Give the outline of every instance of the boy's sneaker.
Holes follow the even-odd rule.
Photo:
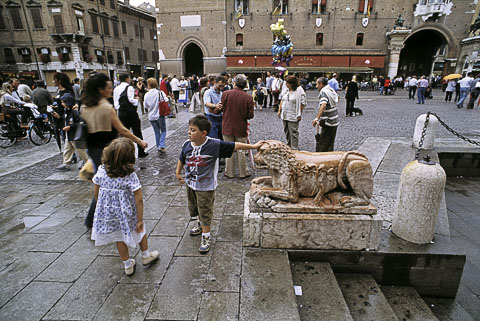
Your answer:
[[[189,233],[190,233],[191,236],[196,236],[201,234],[202,233],[202,229],[200,221],[198,220],[195,226],[195,227],[192,228]]]
[[[130,267],[126,268],[125,269],[125,274],[130,277],[131,276],[135,273],[135,269],[136,263],[134,259],[128,259],[131,261],[132,265]]]
[[[202,236],[202,240],[201,245],[199,249],[200,253],[204,254],[208,252],[210,248],[210,242],[211,244],[210,237],[206,236]]]
[[[150,253],[150,257],[145,257],[147,258],[142,257],[142,263],[143,265],[147,265],[152,263],[158,260],[159,258],[159,252],[157,251],[151,251]]]

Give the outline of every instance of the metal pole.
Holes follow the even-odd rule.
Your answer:
[[[155,78],[158,79],[158,67],[157,69],[158,64],[158,60],[160,60],[156,57],[159,56],[158,51],[158,47],[157,40],[158,42],[157,35],[156,21],[155,20],[153,29],[154,33],[154,45],[155,55],[156,59],[154,59],[155,67]]]
[[[144,72],[145,64],[144,60],[143,45],[141,27],[141,18],[140,13],[137,12],[138,16],[139,27],[139,31],[141,50],[141,76],[144,77]]]
[[[43,79],[42,75],[38,62],[36,50],[34,45],[29,24],[29,19],[27,18],[26,11],[24,5],[23,0],[21,0],[22,8],[24,14],[28,32],[31,44],[33,51],[36,64],[38,71],[39,77],[40,79],[45,81],[45,79]]]

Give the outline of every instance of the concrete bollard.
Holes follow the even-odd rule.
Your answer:
[[[426,133],[423,144],[422,149],[429,150],[433,149],[434,145],[436,129],[438,124],[438,118],[433,115],[429,115],[429,123],[427,127]],[[427,114],[422,114],[417,118],[415,128],[413,139],[413,145],[415,148],[419,148],[419,144],[424,126]]]
[[[430,243],[433,239],[436,222],[445,187],[446,177],[445,170],[438,164],[427,159],[424,161],[413,161],[406,165],[401,174],[398,193],[392,225],[392,232],[399,237],[410,242],[420,244],[425,244]]]

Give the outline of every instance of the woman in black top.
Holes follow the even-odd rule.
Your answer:
[[[144,79],[143,77],[139,77],[137,82],[136,87],[138,91],[138,97],[141,108],[142,114],[145,114],[144,101],[144,96],[147,91],[144,81]]]
[[[363,115],[362,109],[356,108],[354,107],[355,99],[358,99],[358,85],[356,81],[356,76],[353,76],[351,81],[347,84],[346,89],[346,96],[345,94],[346,102],[346,115],[347,117],[356,115],[354,114],[356,113],[360,113],[358,114]]]

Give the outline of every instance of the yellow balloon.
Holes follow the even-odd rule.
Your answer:
[[[278,19],[277,23],[282,24],[284,23],[284,19]]]
[[[282,35],[286,36],[287,34],[286,30],[282,30],[281,33]]]
[[[273,30],[275,26],[275,24],[271,24],[270,27],[271,30]]]

